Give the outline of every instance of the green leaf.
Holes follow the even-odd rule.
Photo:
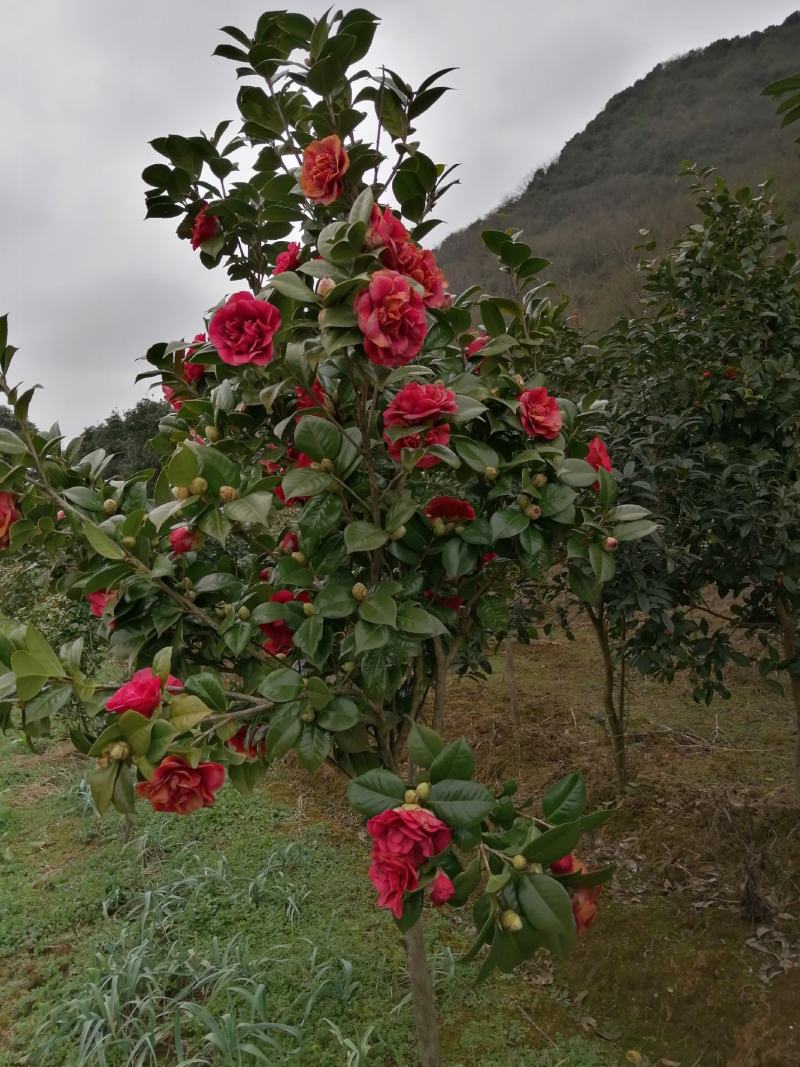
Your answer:
[[[562,885],[552,877],[541,874],[519,879],[516,886],[519,903],[525,918],[534,929],[547,933],[569,935],[574,928],[574,923],[569,895]]]
[[[84,536],[94,551],[106,559],[121,560],[125,558],[125,553],[121,547],[93,523],[86,521],[83,525]]]
[[[351,592],[352,586],[349,582],[345,584],[330,580],[316,596],[314,602],[315,609],[320,616],[331,619],[344,618],[352,614],[356,608],[356,603]]]
[[[498,540],[517,536],[530,525],[530,519],[516,508],[504,508],[492,515],[490,524],[493,540]]]
[[[337,426],[329,420],[315,415],[305,415],[298,422],[294,436],[295,447],[300,451],[310,456],[315,460],[321,460],[325,458],[335,459],[341,447],[342,437],[341,432]]]
[[[119,763],[113,762],[102,768],[97,768],[87,775],[87,780],[89,784],[94,804],[100,814],[104,814],[111,804],[117,775],[119,767]]]
[[[267,526],[273,498],[271,493],[263,491],[256,491],[225,504],[223,509],[226,516],[233,521],[244,523],[249,523]]]
[[[267,285],[276,292],[293,300],[306,304],[319,304],[319,297],[304,282],[300,276],[292,271],[285,271],[270,278]]]
[[[179,734],[192,729],[193,726],[207,718],[212,714],[211,710],[198,696],[187,693],[173,694],[170,706],[169,722]]]
[[[317,614],[305,619],[294,633],[293,638],[293,645],[310,660],[314,657],[322,639],[324,623],[322,617]]]
[[[344,532],[345,544],[348,553],[360,551],[373,551],[385,545],[388,540],[388,534],[371,523],[361,520],[349,523]]]
[[[355,702],[345,697],[335,697],[323,710],[318,713],[316,720],[317,725],[327,730],[335,732],[351,729],[361,721],[361,711]]]
[[[152,509],[148,514],[148,518],[155,528],[159,532],[163,525],[173,516],[180,512],[187,503],[187,500],[171,500]]]
[[[336,528],[341,518],[343,509],[341,498],[338,494],[326,493],[317,496],[308,501],[303,507],[298,524],[302,539],[314,539],[315,543]]]
[[[266,698],[274,702],[281,703],[295,700],[301,693],[303,689],[303,680],[299,673],[287,668],[280,668],[268,674],[259,687],[259,692]]]
[[[464,463],[472,469],[481,473],[488,467],[501,468],[501,459],[497,452],[489,446],[481,442],[465,437],[456,437],[451,439],[451,445]]]
[[[306,694],[312,706],[315,710],[319,711],[327,707],[333,698],[330,690],[324,680],[318,677],[310,677],[308,680]]]
[[[547,864],[559,859],[571,852],[579,840],[582,832],[582,826],[579,820],[559,824],[535,837],[533,841],[523,847],[522,852],[531,861]]]
[[[636,540],[648,536],[657,530],[657,524],[651,520],[643,519],[635,521],[622,523],[611,528],[611,533],[618,541],[622,542]]]
[[[587,796],[585,780],[580,772],[573,772],[556,781],[548,790],[542,799],[542,808],[545,818],[552,823],[559,823],[572,821],[580,816],[586,806]]]
[[[294,468],[285,475],[281,484],[287,500],[315,496],[320,493],[331,490],[334,484],[329,474],[323,471],[315,471],[308,468]]]
[[[421,915],[424,903],[424,890],[418,890],[405,897],[402,916],[399,920],[395,918],[395,922],[399,930],[403,933],[407,931],[418,922]]]
[[[476,782],[455,780],[443,780],[432,785],[429,803],[434,813],[451,827],[466,828],[475,826],[488,816],[495,802],[494,798],[486,787]]]
[[[404,632],[413,634],[420,637],[429,638],[449,633],[448,629],[440,620],[420,606],[410,604],[402,605],[398,612],[396,622],[397,628]]]
[[[447,541],[442,552],[442,560],[446,573],[451,577],[460,577],[470,573],[474,568],[480,555],[479,548],[464,541],[456,535]]]
[[[272,716],[265,740],[267,754],[270,760],[279,759],[289,751],[295,744],[300,735],[303,724],[299,717],[299,706],[296,702],[284,706]]]
[[[594,484],[597,479],[597,472],[591,465],[584,460],[573,458],[566,458],[558,469],[558,478],[566,485],[574,487],[586,487]]]
[[[393,598],[379,591],[370,594],[359,606],[359,615],[366,621],[376,625],[385,625],[393,628],[396,626],[397,606]]]
[[[479,601],[477,607],[477,613],[479,621],[484,628],[494,633],[503,633],[508,631],[510,623],[508,606],[505,600],[500,597],[492,596],[486,596]]]
[[[25,632],[25,641],[27,650],[36,661],[44,668],[43,673],[51,677],[65,677],[65,672],[58,657],[49,644],[44,636],[33,624],[29,623]]]
[[[199,521],[198,525],[200,529],[222,545],[224,545],[232,529],[232,525],[228,518],[218,508],[213,508],[206,513]]]
[[[411,727],[407,741],[409,757],[421,767],[428,768],[436,757],[442,751],[443,742],[437,732],[422,723],[414,722]]]
[[[590,563],[593,571],[598,581],[604,583],[611,580],[614,576],[616,568],[614,556],[609,552],[605,551],[600,544],[596,542],[592,542],[589,546],[588,551]]]
[[[322,729],[318,729],[316,724],[304,723],[299,737],[295,746],[299,760],[306,770],[313,771],[323,764],[330,753],[332,746],[331,734]]]
[[[361,814],[367,817],[375,816],[385,810],[396,807],[404,802],[405,786],[397,776],[382,768],[375,768],[352,780],[348,785],[347,794],[352,807]]]
[[[198,696],[207,705],[214,710],[222,712],[227,710],[228,704],[223,687],[217,675],[207,671],[204,671],[188,677],[184,685],[185,690]]]
[[[50,688],[37,696],[25,706],[25,723],[26,727],[31,723],[52,717],[68,704],[72,695],[72,690],[68,687]]]
[[[435,783],[448,779],[457,780],[471,780],[475,767],[474,757],[466,741],[462,737],[444,746],[434,759],[430,766],[430,782]]]

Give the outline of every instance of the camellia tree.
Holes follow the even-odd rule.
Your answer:
[[[8,551],[45,551],[59,586],[85,601],[115,656],[129,663],[132,677],[120,689],[101,684],[83,671],[81,641],[54,651],[32,626],[1,641],[0,714],[34,739],[67,714],[75,746],[97,762],[89,777],[96,806],[131,813],[137,793],[159,811],[185,813],[210,805],[225,781],[245,791],[290,750],[309,772],[326,764],[349,777],[348,795],[372,839],[371,880],[405,936],[421,1064],[441,1063],[421,921],[424,903],[472,908],[478,933],[470,957],[488,948],[479,974],[511,970],[542,947],[561,954],[592,921],[606,870],[591,872],[571,854],[582,834],[609,813],[585,814],[586,790],[578,773],[552,785],[535,812],[515,808],[513,782],[494,791],[474,779],[474,759],[464,739],[445,743],[426,722],[428,695],[455,661],[507,629],[507,607],[517,583],[563,561],[568,543],[579,537],[596,557],[626,537],[626,514],[592,489],[597,473],[585,460],[592,405],[555,399],[537,368],[537,353],[553,336],[531,296],[542,261],[510,234],[496,237],[496,250],[519,295],[497,300],[475,289],[453,298],[431,252],[420,247],[450,173],[423,153],[414,137],[415,120],[442,95],[441,71],[414,89],[392,71],[352,73],[370,47],[377,19],[359,9],[316,21],[281,11],[262,14],[252,36],[230,26],[217,53],[238,64],[240,128],[222,122],[211,136],[167,136],[152,143],[164,160],[144,171],[149,215],[180,218],[178,230],[209,268],[221,263],[240,287],[210,312],[202,334],[150,348],[146,358],[171,407],[154,442],[166,459],[153,487],[151,470],[122,480],[103,477],[109,459],[101,450],[78,460],[81,444],[28,426],[31,391],[10,382],[13,349],[0,337],[0,385],[17,417],[18,429],[0,429],[0,534]],[[374,140],[362,137],[369,111],[378,118]]]

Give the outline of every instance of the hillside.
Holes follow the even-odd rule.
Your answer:
[[[549,277],[570,296],[584,326],[603,327],[616,315],[634,312],[638,302],[636,270],[640,227],[648,227],[659,241],[672,239],[690,219],[691,205],[686,183],[674,177],[684,159],[714,165],[732,184],[755,184],[772,175],[782,205],[795,217],[800,209],[800,169],[794,137],[775,122],[773,101],[759,95],[766,84],[796,72],[800,63],[800,11],[779,26],[744,37],[725,40],[661,64],[629,88],[614,96],[585,130],[569,140],[556,162],[536,171],[524,191],[443,242],[437,254],[455,293],[476,281],[496,291],[499,279],[492,256],[481,245],[480,232],[485,229],[522,228],[535,253],[553,261]]]

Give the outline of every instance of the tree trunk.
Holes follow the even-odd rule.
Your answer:
[[[505,643],[505,675],[509,707],[515,726],[521,727],[521,720],[518,695],[516,684],[514,668],[514,658],[513,645],[510,637],[507,637]]]
[[[785,660],[795,660],[797,653],[796,628],[794,616],[791,608],[780,594],[776,594],[774,600],[778,620],[781,631]],[[796,797],[800,801],[800,675],[789,671],[790,685],[795,714],[796,730],[794,768],[794,780]]]
[[[607,731],[610,741],[618,792],[622,795],[627,785],[627,757],[624,712],[624,677],[621,673],[619,705],[615,699],[615,667],[611,651],[602,605],[595,611],[587,604],[586,609],[592,623],[603,661],[604,671],[604,707],[607,723]]]
[[[440,732],[444,726],[447,695],[447,679],[448,671],[447,658],[441,637],[433,637],[433,643],[436,665],[435,680],[434,707],[432,721],[432,728]]]
[[[420,1067],[442,1067],[442,1063],[435,1009],[433,988],[426,955],[422,917],[403,935],[407,958],[407,966],[411,990]]]

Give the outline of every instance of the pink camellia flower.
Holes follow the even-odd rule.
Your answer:
[[[375,204],[372,209],[369,225],[365,239],[365,248],[372,250],[382,247],[394,252],[398,246],[410,240],[409,232],[400,220],[389,207],[382,208]]]
[[[385,427],[418,426],[425,423],[438,422],[457,411],[457,401],[456,394],[442,385],[410,382],[399,391],[384,411],[383,420]]]
[[[288,271],[292,271],[298,266],[300,258],[301,248],[299,244],[295,242],[290,242],[286,250],[278,254],[272,276]]]
[[[85,598],[90,607],[91,614],[95,617],[102,618],[106,612],[113,604],[117,598],[118,594],[118,590],[109,590],[103,589],[87,594]]]
[[[242,726],[226,743],[228,747],[240,754],[245,756],[249,760],[254,760],[266,756],[266,744],[264,740],[247,743],[248,726]]]
[[[550,864],[550,868],[553,873],[562,875],[572,873],[575,862],[573,855],[570,853],[554,861]]]
[[[191,245],[193,250],[197,250],[204,242],[217,236],[222,230],[220,221],[216,216],[207,214],[208,202],[204,201],[195,217],[192,227],[191,238]]]
[[[423,300],[407,279],[395,271],[381,270],[373,274],[368,287],[356,297],[355,306],[359,328],[364,337],[364,349],[368,359],[375,364],[394,368],[407,364],[420,353],[427,330]]]
[[[373,209],[364,245],[369,249],[382,248],[381,259],[383,266],[411,278],[423,288],[423,301],[426,307],[441,307],[448,304],[447,283],[432,252],[424,250],[411,240],[408,231],[388,207],[383,209],[375,205]]]
[[[61,522],[65,517],[65,510],[59,509],[56,514],[56,521]]]
[[[3,491],[0,494],[0,549],[6,548],[10,542],[10,531],[12,526],[22,517],[21,513],[17,507],[16,497],[11,493]]]
[[[486,347],[490,340],[490,336],[485,333],[479,333],[466,347],[465,352],[467,359],[471,360],[477,358],[482,349]]]
[[[220,763],[210,762],[201,763],[195,768],[180,756],[171,755],[162,760],[151,779],[136,786],[137,795],[147,798],[155,811],[187,814],[204,807],[211,807],[214,803],[214,794],[224,783],[225,769]]]
[[[387,810],[369,819],[366,824],[367,831],[373,839],[373,858],[386,855],[406,857],[415,867],[421,866],[426,860],[441,853],[450,844],[452,837],[450,829],[431,812],[423,808],[398,808]]]
[[[438,518],[449,524],[457,524],[476,519],[476,513],[471,504],[466,500],[443,495],[432,498],[425,506],[424,513],[431,522]]]
[[[166,384],[162,384],[162,391],[165,401],[172,407],[174,411],[179,412],[183,406],[184,400],[178,396],[175,389]]]
[[[311,408],[326,407],[327,396],[319,380],[315,379],[309,392],[299,385],[295,385],[295,395],[297,399],[296,408],[300,411]]]
[[[442,870],[438,870],[430,888],[430,898],[433,905],[438,907],[447,903],[455,895],[455,888],[453,883],[449,876]]]
[[[435,445],[445,446],[449,443],[451,430],[448,424],[433,427],[422,434],[418,433],[391,440],[388,434],[384,433],[384,439],[389,457],[394,461],[398,463],[402,462],[402,450],[406,448],[415,450],[424,447]],[[437,455],[424,455],[419,458],[414,466],[418,469],[426,469],[439,464],[441,460]]]
[[[603,469],[607,471],[611,471],[612,467],[611,459],[606,446],[602,439],[596,436],[591,440],[586,457],[586,462],[590,464],[595,470]],[[593,483],[592,488],[597,492],[600,488],[600,481],[598,480]]]
[[[149,667],[138,671],[106,701],[105,707],[107,711],[122,713],[130,709],[149,718],[161,702],[162,696],[162,683],[160,677]],[[175,688],[182,687],[182,682],[170,674],[165,685]]]
[[[349,158],[338,135],[332,134],[322,139],[311,142],[304,150],[299,184],[304,194],[310,199],[315,200],[324,205],[329,205],[341,196],[344,176],[349,168]]]
[[[399,855],[382,855],[374,858],[369,870],[369,877],[378,892],[378,907],[390,910],[396,919],[402,919],[404,908],[404,893],[415,891],[419,886],[418,870],[406,857]]]
[[[223,362],[231,366],[251,365],[266,366],[273,358],[273,339],[281,324],[281,314],[275,306],[266,301],[257,299],[248,290],[233,294],[213,315],[209,327],[210,338]]]
[[[203,376],[207,368],[202,364],[187,362],[188,360],[206,339],[206,333],[197,333],[193,339],[193,345],[180,356],[179,360],[184,381],[190,384],[200,380]]]
[[[519,416],[523,429],[529,436],[552,440],[556,438],[562,429],[562,416],[555,397],[548,394],[545,386],[523,391],[519,397]]]
[[[597,901],[603,887],[598,885],[579,887],[571,891],[571,902],[573,916],[578,934],[583,934],[589,929],[595,920],[598,912],[598,906]],[[573,869],[577,873],[585,873],[587,869],[586,865],[579,859],[575,859]]]
[[[173,553],[177,555],[184,554],[192,551],[197,547],[198,537],[196,532],[190,527],[186,525],[182,525],[174,528],[170,531],[169,536],[170,543]]]

